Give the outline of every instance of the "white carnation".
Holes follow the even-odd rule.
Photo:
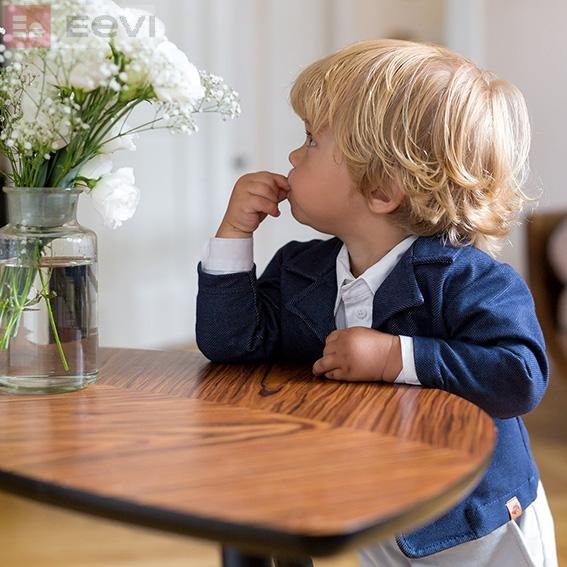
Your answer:
[[[114,72],[113,66],[108,60],[108,53],[99,49],[91,49],[87,48],[78,54],[72,66],[71,72],[67,81],[62,81],[63,84],[89,92],[107,84],[109,78]]]
[[[152,64],[149,69],[150,81],[158,98],[166,102],[185,102],[194,103],[204,97],[205,90],[201,82],[201,78],[198,70],[188,59],[184,52],[171,42],[165,41],[159,44],[155,52]]]
[[[123,222],[131,218],[134,214],[140,199],[140,191],[135,185],[135,180],[134,173],[132,168],[121,168],[114,172],[102,177],[90,194],[95,208],[102,217],[106,226],[114,229],[120,227]]]

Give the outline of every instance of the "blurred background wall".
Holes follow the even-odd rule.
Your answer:
[[[293,113],[288,102],[289,86],[300,70],[314,60],[352,42],[368,38],[393,37],[445,44],[516,84],[525,95],[533,123],[532,174],[527,191],[534,193],[544,187],[540,208],[567,207],[563,176],[564,133],[567,127],[564,103],[567,90],[567,4],[562,0],[396,0],[155,0],[151,5],[118,0],[120,4],[151,8],[166,24],[169,38],[183,48],[196,66],[219,75],[241,95],[242,117],[225,124],[215,115],[197,117],[201,131],[191,138],[151,132],[138,140],[138,152],[122,154],[117,160],[120,166],[133,165],[143,196],[136,216],[116,232],[103,227],[86,198],[81,201],[79,220],[98,232],[100,251],[100,334],[102,346],[158,348],[190,346],[194,340],[197,269],[206,240],[216,233],[236,179],[248,171],[269,170],[288,175],[288,153],[304,141],[303,124]],[[285,201],[280,219],[267,218],[254,235],[256,271],[260,275],[277,248],[292,239],[330,238],[294,221]],[[513,232],[501,258],[525,275],[524,227]]]

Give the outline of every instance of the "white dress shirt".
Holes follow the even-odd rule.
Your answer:
[[[334,308],[335,322],[338,329],[356,326],[371,328],[372,322],[374,295],[404,254],[418,237],[410,236],[399,243],[377,262],[356,278],[351,273],[348,250],[344,242],[336,258],[337,294]],[[219,238],[213,237],[206,242],[203,252],[202,267],[203,271],[215,275],[250,271],[253,266],[253,238]],[[415,368],[412,337],[401,336],[402,370],[394,382],[420,385]]]
[[[349,254],[346,245],[343,244],[337,256],[336,267],[338,293],[335,304],[334,312],[337,329],[342,329],[355,326],[360,326],[371,328],[372,324],[374,295],[404,254],[418,237],[410,236],[399,243],[377,262],[356,278],[351,274]],[[413,338],[400,335],[402,359],[402,370],[394,382],[420,385],[415,368],[413,348]]]

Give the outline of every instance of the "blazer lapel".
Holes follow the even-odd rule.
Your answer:
[[[377,330],[384,322],[395,314],[409,308],[424,304],[424,299],[416,279],[412,259],[411,247],[404,255],[376,292],[373,301],[373,316],[372,327]]]
[[[287,302],[286,307],[293,313],[300,317],[319,339],[323,344],[327,337],[336,327],[335,319],[333,309],[337,293],[336,277],[334,271],[328,273],[305,288],[303,292],[293,297]]]
[[[322,241],[304,253],[299,255],[282,268],[288,272],[298,278],[297,289],[285,303],[285,307],[300,318],[323,344],[331,332],[336,329],[336,325],[333,310],[337,294],[336,271],[336,258],[342,244],[341,240],[335,237],[329,240]]]
[[[372,327],[378,329],[392,316],[404,310],[424,304],[424,299],[418,284],[415,273],[415,266],[419,264],[451,264],[458,250],[453,247],[446,247],[438,236],[431,237],[419,237],[402,257],[395,267],[375,293],[373,304],[373,318]]]

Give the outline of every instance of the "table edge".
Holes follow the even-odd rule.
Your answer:
[[[137,504],[131,501],[91,493],[0,470],[0,489],[17,496],[52,505],[67,510],[71,510],[133,526],[148,528],[168,533],[203,539],[225,545],[233,545],[245,551],[260,552],[271,554],[284,553],[288,555],[323,557],[345,552],[387,537],[391,537],[401,531],[407,532],[422,522],[448,510],[473,490],[488,468],[492,455],[489,455],[479,468],[446,489],[434,501],[430,500],[410,510],[402,510],[391,517],[383,518],[379,524],[367,525],[347,533],[320,535],[307,535],[264,528],[248,524],[236,524],[209,518],[196,516],[152,506]],[[268,541],[269,545],[263,546],[263,541]]]

